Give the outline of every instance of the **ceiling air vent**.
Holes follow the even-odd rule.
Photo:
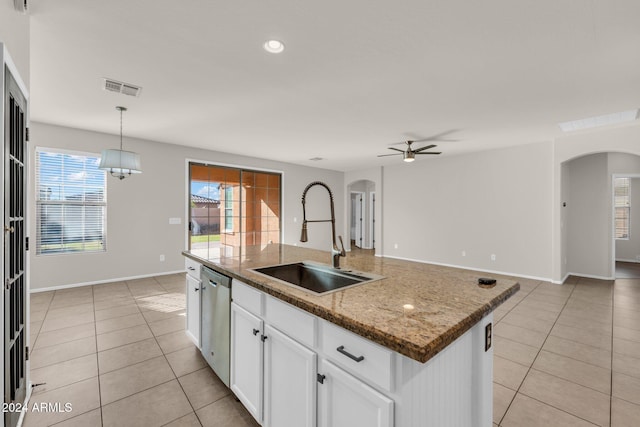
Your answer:
[[[28,5],[27,0],[14,0],[14,8],[18,11],[24,14],[28,13]]]
[[[141,87],[111,79],[107,78],[104,78],[104,84],[103,89],[109,91],[120,93],[131,96],[138,97],[140,94],[142,88]]]

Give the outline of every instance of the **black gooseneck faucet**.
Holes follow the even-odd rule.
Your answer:
[[[332,242],[333,246],[331,251],[333,264],[333,268],[340,268],[339,265],[340,257],[345,257],[346,253],[344,247],[342,236],[338,236],[340,241],[341,249],[338,248],[336,240],[335,221],[334,201],[332,192],[328,185],[319,181],[313,181],[304,190],[302,195],[303,215],[303,221],[300,242],[308,242],[307,229],[307,223],[312,222],[331,222],[332,234]],[[306,220],[306,195],[309,189],[317,184],[325,188],[329,193],[331,213],[331,219],[327,220]]]

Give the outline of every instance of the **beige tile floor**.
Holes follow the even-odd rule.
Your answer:
[[[209,368],[185,333],[185,286],[183,273],[151,278],[83,287],[31,295],[31,378],[33,383],[46,383],[35,388],[29,408],[36,402],[72,404],[71,412],[27,412],[24,426],[137,426],[202,426],[229,427],[258,426],[251,417]]]
[[[170,275],[31,295],[31,374],[33,383],[47,383],[35,388],[32,402],[72,402],[72,412],[26,414],[25,426],[197,426],[236,427],[257,425],[206,365],[195,347],[184,334],[185,290],[183,275]],[[507,427],[550,426],[640,426],[640,279],[619,279],[614,282],[571,278],[564,286],[520,279],[521,291],[495,311],[494,424]]]
[[[572,277],[562,286],[521,279],[521,291],[494,312],[494,426],[517,427],[540,426],[602,426],[623,427],[640,426],[640,279],[624,278],[608,281]]]

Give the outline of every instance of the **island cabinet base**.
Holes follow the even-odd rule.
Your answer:
[[[390,396],[395,400],[396,408],[395,427],[492,427],[493,397],[493,348],[492,344],[485,352],[485,343],[486,325],[493,323],[493,314],[490,313],[474,326],[442,351],[424,364],[397,354],[395,393]]]
[[[267,427],[492,427],[492,376],[493,348],[485,349],[486,326],[493,321],[491,313],[426,363],[420,363],[275,298],[234,279],[231,324],[231,389],[259,423]]]

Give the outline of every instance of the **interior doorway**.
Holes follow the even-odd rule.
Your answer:
[[[352,247],[364,248],[364,223],[363,219],[364,209],[364,202],[365,192],[356,192],[352,191],[350,194],[351,198],[351,202],[350,239]]]
[[[350,249],[365,250],[375,250],[375,182],[367,180],[359,180],[347,185],[348,203],[349,235]]]

